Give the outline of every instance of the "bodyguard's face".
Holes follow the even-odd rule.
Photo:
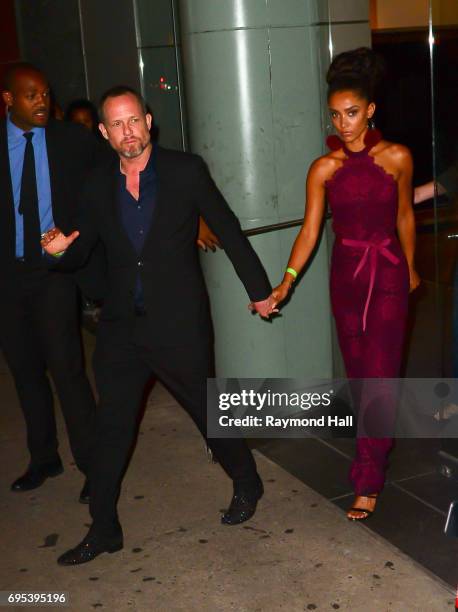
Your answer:
[[[130,159],[138,157],[145,151],[150,144],[151,140],[149,131],[151,127],[152,118],[150,114],[145,114],[139,102],[133,94],[124,94],[106,100],[103,107],[103,113],[104,121],[99,126],[101,133],[109,142],[112,147],[120,156]]]
[[[3,92],[3,99],[7,106],[10,113],[10,117],[14,124],[26,132],[34,127],[45,127],[49,119],[50,105],[50,92],[48,83],[41,73],[25,69],[16,73],[10,90]]]

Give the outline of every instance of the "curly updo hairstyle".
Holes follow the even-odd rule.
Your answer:
[[[328,85],[328,101],[333,93],[344,91],[353,91],[361,97],[369,102],[375,101],[378,93],[378,89],[385,73],[385,63],[383,59],[371,49],[366,47],[361,47],[353,50],[344,52],[336,56],[333,60],[328,70],[326,78]]]

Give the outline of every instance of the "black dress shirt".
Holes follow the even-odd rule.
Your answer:
[[[153,212],[156,201],[157,189],[156,156],[156,150],[154,146],[144,170],[140,172],[139,191],[139,199],[135,199],[126,188],[126,176],[119,170],[118,197],[120,215],[124,228],[132,244],[139,257],[138,264],[140,268],[142,264],[140,256],[148,233],[150,229]],[[137,276],[134,297],[136,310],[140,312],[144,310],[144,298],[140,272]]]

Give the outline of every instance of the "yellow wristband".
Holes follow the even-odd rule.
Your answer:
[[[289,266],[286,270],[286,272],[292,275],[295,280],[297,277],[297,271],[290,267]]]
[[[51,255],[54,257],[58,258],[62,256],[63,254],[64,256],[65,251],[60,251],[62,252],[59,252]]]

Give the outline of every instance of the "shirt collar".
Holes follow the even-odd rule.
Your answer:
[[[156,166],[157,146],[152,142],[152,149],[149,158],[145,167],[140,173],[140,180],[145,177],[149,177],[156,174]],[[121,159],[119,165],[119,173],[123,178],[126,175],[122,172],[121,165]]]
[[[25,131],[14,124],[11,119],[8,112],[7,121],[7,134],[9,139],[13,139],[17,140],[24,141],[23,135]],[[42,138],[45,132],[45,128],[38,127],[34,127],[29,131],[33,132],[36,138]]]

